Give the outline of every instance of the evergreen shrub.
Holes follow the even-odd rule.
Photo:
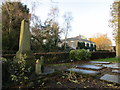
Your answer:
[[[87,60],[91,57],[91,53],[84,49],[79,49],[77,50],[71,50],[70,53],[70,59],[77,60]]]

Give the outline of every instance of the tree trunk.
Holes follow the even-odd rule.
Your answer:
[[[116,45],[116,57],[120,59],[120,42],[117,42]]]
[[[118,11],[118,29],[117,34],[116,47],[116,56],[120,61],[120,9],[119,11],[120,7],[120,3],[119,2]]]

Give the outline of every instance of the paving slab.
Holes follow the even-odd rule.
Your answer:
[[[114,63],[114,64],[102,65],[102,66],[115,69],[120,69],[120,63]]]
[[[120,70],[112,70],[112,72],[117,73],[119,73],[120,75]]]
[[[89,69],[99,70],[103,68],[102,66],[90,65],[77,65],[76,67]]]
[[[100,80],[105,80],[103,81],[111,82],[115,83],[120,84],[120,76],[116,75],[105,74],[105,75],[100,78]]]
[[[90,63],[94,63],[101,64],[110,64],[110,62],[98,61],[90,61]]]
[[[74,68],[69,68],[71,69],[67,69],[67,71],[70,71],[83,74],[94,75],[96,75],[100,72],[91,70],[78,69]]]

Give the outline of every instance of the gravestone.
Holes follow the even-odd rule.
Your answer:
[[[102,64],[101,64],[95,64],[93,65],[102,66]]]
[[[55,69],[54,69],[50,67],[44,67],[44,72],[41,74],[44,75],[51,74],[55,72]]]
[[[92,75],[93,76],[98,74],[99,72],[91,70],[87,70],[74,68],[69,68],[71,69],[67,69],[67,71],[70,71],[82,74]]]
[[[30,38],[31,38],[30,34],[29,25],[29,21],[27,20],[22,20],[21,25],[20,33],[19,46],[19,51],[17,52],[14,60],[15,62],[21,60],[24,56],[24,58],[26,61],[26,67],[30,67],[31,65],[31,70],[34,71],[35,71],[35,59],[30,47],[31,46],[30,43]]]
[[[119,73],[120,75],[120,70],[112,70],[113,73]]]
[[[43,56],[41,56],[39,61],[39,58],[36,62],[36,67],[35,71],[37,75],[39,75],[43,73],[44,71],[44,61]]]
[[[90,63],[94,63],[97,64],[95,63],[100,64],[110,64],[110,62],[98,61],[90,61]]]
[[[114,63],[114,64],[102,65],[102,66],[114,69],[120,69],[120,63]]]
[[[120,76],[118,75],[114,75],[106,74],[99,79],[102,80],[109,82],[120,84]]]
[[[38,75],[40,75],[42,73],[41,68],[41,64],[40,60],[37,60],[36,63],[35,73]]]
[[[92,69],[99,70],[103,68],[103,67],[92,65],[78,65],[75,67],[81,68]]]

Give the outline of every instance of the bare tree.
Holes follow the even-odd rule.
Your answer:
[[[64,25],[63,32],[65,36],[65,48],[66,50],[66,46],[67,42],[66,44],[68,34],[71,29],[71,22],[73,19],[72,14],[71,16],[71,12],[67,12],[63,15],[64,21]]]

